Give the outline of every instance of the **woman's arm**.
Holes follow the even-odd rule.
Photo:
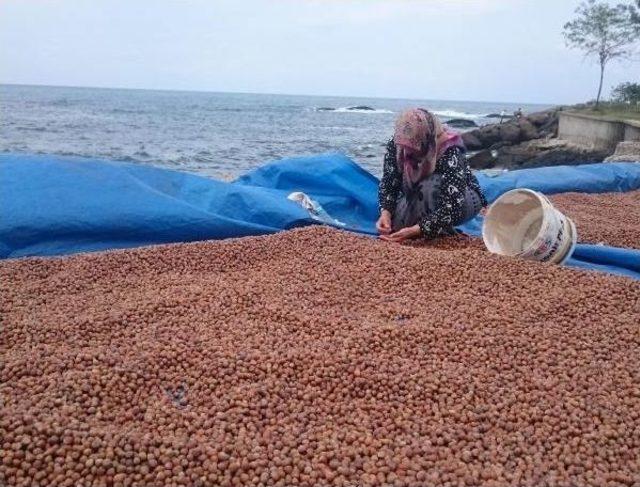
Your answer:
[[[462,222],[464,214],[464,209],[466,184],[464,155],[459,148],[455,147],[446,151],[438,162],[439,169],[443,177],[439,201],[436,208],[419,222],[422,233],[426,238],[434,238],[442,234],[446,230]]]
[[[387,144],[386,153],[384,157],[383,171],[383,175],[380,181],[378,198],[380,210],[387,210],[393,215],[401,187],[402,177],[398,168],[396,160],[396,147],[392,138]]]

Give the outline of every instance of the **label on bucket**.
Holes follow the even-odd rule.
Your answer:
[[[532,243],[528,250],[521,254],[522,258],[542,261],[546,261],[552,258],[553,254],[553,250],[559,234],[562,235],[563,224],[559,220],[556,215],[551,215],[551,217],[545,218],[539,233],[540,236]]]
[[[564,248],[569,244],[568,239],[571,237],[565,233],[566,217],[556,210],[551,214],[546,217],[540,232],[540,238],[535,241],[527,251],[521,254],[522,258],[546,262],[554,259],[559,250]]]
[[[551,246],[549,254],[543,259],[543,261],[547,261],[551,259],[551,257],[555,255],[558,250],[560,249],[564,242],[564,227],[561,227],[557,235],[555,243]]]

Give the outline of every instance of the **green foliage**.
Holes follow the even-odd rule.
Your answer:
[[[639,28],[640,28],[640,0],[636,0],[636,5],[634,6],[633,4],[628,6],[632,22]]]
[[[612,92],[612,99],[617,102],[624,103],[636,103],[640,102],[640,83],[634,83],[628,82],[618,85]]]
[[[576,10],[577,17],[572,21],[566,23],[564,27],[564,36],[568,46],[582,50],[588,56],[597,58],[600,66],[600,82],[596,104],[600,99],[605,67],[612,59],[630,57],[632,52],[632,46],[640,37],[640,27],[634,21],[634,14],[638,13],[634,6],[622,4],[612,6],[604,2],[593,0],[584,0]]]
[[[587,0],[582,2],[576,11],[577,16],[575,20],[566,23],[564,27],[564,36],[569,47],[581,49],[588,55],[596,55],[601,62],[630,54],[630,46],[637,40],[640,35],[629,14],[629,8],[622,4],[615,6],[593,0]]]

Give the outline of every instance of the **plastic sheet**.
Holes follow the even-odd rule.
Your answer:
[[[286,198],[292,192],[300,190],[319,203],[331,218],[345,223],[348,230],[374,235],[377,215],[377,179],[348,158],[334,154],[284,160],[265,165],[230,183],[144,165],[68,157],[1,154],[0,159],[0,257],[47,256],[165,243],[236,237],[269,233],[316,223],[313,217],[299,204]],[[517,187],[528,187],[548,194],[569,191],[590,192],[628,191],[640,188],[640,163],[612,163],[580,166],[560,166],[511,172],[492,177],[479,173],[479,180],[491,202],[504,192]],[[607,271],[640,278],[640,252],[609,247],[579,245],[569,264],[578,267]],[[477,218],[460,228],[469,234],[480,235],[481,219]]]
[[[307,212],[296,203],[288,200],[280,190],[230,184],[176,171],[170,171],[144,165],[46,156],[13,156],[1,155],[0,160],[0,257],[45,256],[165,243],[236,237],[269,233],[313,223]]]
[[[640,188],[640,163],[604,163],[602,164],[589,164],[573,166],[558,166],[519,170],[503,173],[493,177],[480,172],[478,178],[487,199],[491,203],[506,191],[517,188],[527,188],[536,190],[546,194],[553,194],[567,192],[596,193],[611,192],[625,192]]]

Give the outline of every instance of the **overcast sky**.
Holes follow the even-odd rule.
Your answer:
[[[598,69],[593,62],[584,60],[581,53],[566,49],[561,33],[563,23],[571,19],[578,0],[136,0],[0,0],[0,83],[275,93],[363,96],[434,99],[558,103],[572,103],[596,97]],[[605,83],[606,93],[618,82],[640,79],[640,62],[610,65]]]

